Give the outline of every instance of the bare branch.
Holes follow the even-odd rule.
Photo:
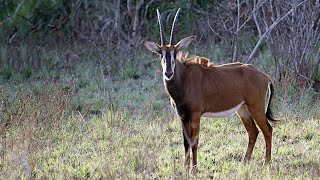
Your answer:
[[[266,31],[264,33],[259,39],[259,40],[256,45],[255,47],[249,56],[246,62],[246,63],[250,63],[252,60],[252,58],[260,46],[262,42],[276,26],[276,25],[284,19],[290,14],[298,7],[300,6],[308,0],[306,0],[300,3],[296,6],[294,7],[290,10],[284,15],[280,18],[279,18],[274,22],[273,23],[270,27],[267,27]]]

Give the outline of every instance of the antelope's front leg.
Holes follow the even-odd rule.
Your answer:
[[[192,156],[193,164],[192,162],[193,167],[192,168],[192,172],[195,173],[197,172],[197,153],[199,137],[199,133],[200,123],[201,113],[194,113],[192,114],[191,125],[191,142],[192,152]]]
[[[185,160],[184,165],[185,165],[187,169],[189,169],[190,163],[190,157],[191,149],[190,151],[191,137],[191,131],[189,119],[187,120],[181,119],[182,125],[182,129],[184,142],[185,156]]]

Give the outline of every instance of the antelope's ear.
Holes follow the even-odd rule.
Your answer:
[[[157,54],[161,54],[161,50],[159,45],[157,43],[150,41],[144,41],[144,44],[147,49],[152,52]]]
[[[191,36],[187,37],[178,42],[175,46],[177,51],[185,49],[189,46],[192,41],[196,39],[196,36]]]

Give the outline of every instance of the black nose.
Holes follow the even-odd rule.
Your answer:
[[[171,78],[173,76],[173,72],[165,72],[165,76],[168,78]]]

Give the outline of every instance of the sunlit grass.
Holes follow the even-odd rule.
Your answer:
[[[184,158],[180,123],[170,108],[166,98],[160,103],[160,107],[151,106],[147,103],[153,104],[156,98],[148,98],[143,94],[139,95],[140,89],[132,87],[131,94],[121,94],[122,90],[117,92],[119,96],[125,96],[124,100],[119,100],[118,105],[127,105],[123,108],[108,108],[102,109],[102,115],[84,116],[79,112],[71,114],[65,119],[54,122],[54,125],[46,126],[39,123],[33,127],[28,124],[23,124],[18,127],[7,130],[5,140],[6,144],[1,146],[5,151],[1,159],[1,177],[5,178],[12,177],[33,177],[37,179],[47,178],[51,179],[80,178],[109,179],[122,178],[127,179],[156,178],[160,179],[183,178],[187,175],[182,164]],[[242,163],[242,158],[245,152],[247,143],[247,135],[243,126],[238,118],[235,116],[227,119],[203,119],[201,125],[198,161],[199,171],[196,178],[205,178],[228,179],[232,178],[243,179],[281,179],[285,178],[312,179],[320,176],[319,168],[320,152],[320,123],[317,117],[300,120],[289,117],[279,117],[282,121],[277,124],[273,124],[274,129],[272,157],[271,165],[263,165],[265,149],[263,136],[260,132],[252,157],[252,161],[248,164]],[[162,97],[164,92],[152,90],[146,93],[150,96],[153,92],[156,97]],[[124,88],[129,87],[133,81],[128,81]],[[31,128],[33,128],[31,138],[27,138]],[[135,109],[135,102],[141,102]],[[153,86],[147,83],[143,87]]]

